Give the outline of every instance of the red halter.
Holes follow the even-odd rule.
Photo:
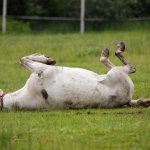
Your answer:
[[[5,93],[3,93],[1,97],[0,95],[1,107],[1,112],[3,108],[3,98],[5,95]]]

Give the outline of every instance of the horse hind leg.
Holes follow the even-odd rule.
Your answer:
[[[109,58],[109,51],[107,47],[102,51],[101,55],[100,60],[104,65],[110,69],[113,69],[111,68],[116,67],[110,62],[108,56]]]
[[[136,68],[128,61],[127,61],[123,55],[124,49],[125,51],[125,46],[124,42],[121,41],[118,45],[117,45],[115,54],[121,61],[125,66],[125,68],[124,66],[125,70],[128,74],[133,73],[137,72],[136,71]]]
[[[139,100],[131,100],[128,104],[129,106],[134,107],[141,107],[139,106],[144,107],[150,107],[150,99],[143,99],[145,100],[141,99],[137,99]]]

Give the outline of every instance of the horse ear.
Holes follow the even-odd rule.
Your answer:
[[[0,96],[4,93],[0,88]]]

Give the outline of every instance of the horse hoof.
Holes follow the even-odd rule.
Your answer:
[[[107,47],[105,47],[105,48],[102,52],[101,56],[107,57],[108,59],[109,55],[109,51]]]
[[[56,63],[56,61],[54,60],[48,59],[46,64],[49,65],[55,65]]]

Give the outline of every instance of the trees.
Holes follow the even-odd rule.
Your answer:
[[[9,15],[13,15],[34,16],[38,16],[57,17],[80,17],[80,0],[29,0],[20,0],[22,1],[14,0],[7,0],[7,14]],[[121,19],[135,17],[146,17],[150,16],[150,1],[148,0],[112,0],[85,0],[85,5],[86,7],[85,12],[85,16],[88,18],[94,17],[97,18],[117,19]],[[2,9],[2,1],[4,0],[0,0],[1,1],[1,5],[0,9]],[[1,13],[3,11],[1,10],[0,10]]]

